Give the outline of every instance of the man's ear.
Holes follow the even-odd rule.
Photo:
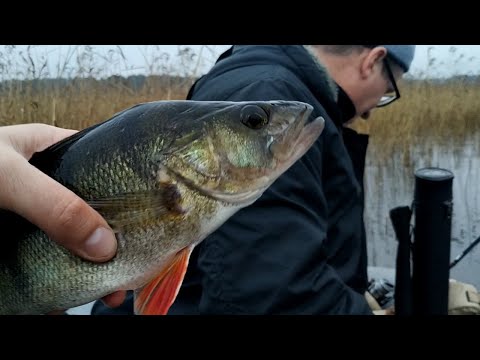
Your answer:
[[[387,51],[385,47],[380,46],[370,49],[368,49],[368,53],[364,56],[361,62],[360,67],[361,77],[366,78],[370,76],[375,73],[378,69],[382,70],[382,60],[387,56]]]

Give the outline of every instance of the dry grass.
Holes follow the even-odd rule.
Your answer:
[[[103,53],[88,45],[42,47],[44,52],[37,53],[38,47],[34,46],[21,47],[8,44],[0,53],[0,125],[35,122],[41,122],[67,128],[80,129],[107,119],[117,112],[138,103],[157,100],[184,99],[190,86],[198,75],[202,54],[209,51],[209,46],[202,46],[199,56],[188,46],[177,46],[177,55],[174,60],[170,54],[163,51],[161,46],[154,45],[146,47],[141,53],[144,58],[144,67],[136,68],[128,63],[120,46]],[[133,72],[147,74],[146,80],[139,81],[138,76],[131,81],[116,74]],[[60,51],[58,63],[50,63],[52,53]],[[28,81],[16,81],[10,79],[28,79]]]
[[[418,143],[434,143],[448,146],[464,144],[470,137],[480,131],[480,81],[474,82],[459,78],[445,83],[437,83],[425,80],[405,82],[401,88],[402,98],[389,106],[374,111],[368,120],[358,120],[351,126],[360,132],[370,134],[371,143],[377,150],[374,156],[380,160],[388,159],[394,151],[403,151],[404,153]]]
[[[34,82],[6,82],[0,90],[0,125],[35,122],[42,122],[66,128],[81,129],[109,118],[117,112],[136,104],[147,101],[184,99],[194,79],[164,76],[149,76],[141,87],[133,87],[123,78],[114,77],[109,80],[79,79],[66,83],[37,88]],[[377,150],[370,154],[377,160],[387,160],[394,151],[402,151],[408,157],[408,150],[417,143],[460,144],[467,141],[468,137],[480,130],[480,102],[477,97],[480,92],[480,83],[457,81],[440,84],[427,81],[417,81],[404,83],[401,89],[402,99],[382,109],[376,109],[368,121],[358,120],[351,126],[361,132],[370,134],[372,147]]]
[[[128,86],[122,78],[109,81],[98,81],[94,79],[77,80],[67,84],[54,86],[44,89],[36,89],[30,84],[11,83],[6,89],[0,90],[0,125],[5,125],[21,123],[41,122],[67,128],[81,129],[107,119],[117,112],[138,103],[159,100],[175,100],[184,99],[193,80],[164,77],[148,77],[143,86],[137,89]]]

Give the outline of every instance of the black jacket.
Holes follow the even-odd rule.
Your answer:
[[[198,80],[188,97],[194,100],[221,100],[236,101],[281,99],[303,101],[314,106],[313,116],[323,116],[326,120],[325,129],[312,148],[270,187],[258,201],[238,212],[194,249],[184,281],[176,300],[170,309],[170,314],[372,314],[363,295],[367,287],[367,262],[365,236],[363,221],[363,193],[361,185],[367,140],[352,131],[342,129],[342,123],[352,116],[353,106],[342,90],[337,101],[337,90],[332,91],[332,82],[303,46],[236,46],[224,54],[209,73]],[[348,150],[355,161],[353,166]],[[347,148],[342,137],[348,140]]]
[[[310,150],[269,188],[253,205],[241,210],[198,246],[193,252],[184,282],[176,300],[170,310],[171,314],[213,313],[221,314],[372,314],[363,295],[367,287],[367,269],[365,235],[362,218],[363,210],[363,198],[362,191],[340,132],[344,119],[326,75],[303,46],[238,46],[227,52],[208,74],[198,81],[188,96],[193,100],[223,100],[234,101],[283,99],[303,101],[314,106],[313,116],[323,115],[326,119],[326,129]],[[360,169],[359,178],[363,177],[363,160]]]

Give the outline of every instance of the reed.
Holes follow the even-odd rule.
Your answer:
[[[404,82],[401,88],[401,98],[387,107],[375,109],[368,120],[358,120],[350,126],[358,131],[370,134],[370,143],[375,150],[369,154],[379,160],[386,160],[391,157],[393,152],[402,152],[407,154],[408,150],[420,144],[427,146],[431,144],[446,146],[460,146],[474,137],[480,130],[480,80],[459,77],[442,82],[437,82],[429,80],[419,80]]]

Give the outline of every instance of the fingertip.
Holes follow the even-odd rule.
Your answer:
[[[115,255],[117,248],[117,240],[114,233],[102,217],[84,201],[72,192],[60,194],[58,200],[53,207],[52,214],[45,229],[48,235],[55,241],[71,251],[75,254],[88,260],[96,262],[104,262],[109,260]]]
[[[115,255],[117,248],[117,242],[113,231],[103,227],[99,227],[89,236],[82,246],[78,251],[82,253],[83,256],[91,260],[100,262],[104,262],[109,260]]]
[[[103,303],[107,306],[111,308],[114,308],[119,306],[122,305],[125,300],[126,296],[126,292],[125,290],[121,290],[106,296],[101,299]]]

